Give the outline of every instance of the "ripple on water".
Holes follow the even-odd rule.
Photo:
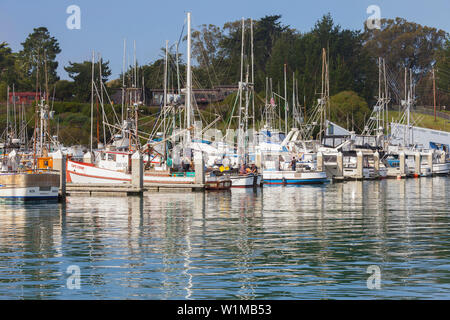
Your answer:
[[[0,205],[0,299],[346,299],[399,299],[450,299],[450,263],[449,178],[428,179],[332,184],[320,187],[265,188],[261,190],[234,190],[228,193],[154,194],[139,198],[68,198],[67,204],[5,202]],[[81,289],[72,291],[67,288],[67,267],[78,265],[81,271]],[[367,290],[368,268],[371,264],[381,268],[381,290]]]

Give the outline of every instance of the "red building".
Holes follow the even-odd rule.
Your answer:
[[[36,97],[36,92],[15,92],[14,95],[11,91],[9,94],[9,101],[12,105],[14,102],[14,98],[16,104],[22,104],[29,105],[33,103],[36,99],[40,100],[40,92],[39,94],[38,92]]]

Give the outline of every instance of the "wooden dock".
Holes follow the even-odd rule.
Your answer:
[[[140,196],[145,193],[154,192],[170,192],[174,193],[179,192],[197,192],[205,190],[205,185],[197,184],[144,184],[144,188],[137,188],[130,184],[82,184],[68,183],[66,186],[66,196],[119,196],[123,197],[134,196]]]

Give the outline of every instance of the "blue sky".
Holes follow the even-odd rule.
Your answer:
[[[0,0],[0,41],[7,41],[15,52],[21,49],[20,44],[35,27],[46,26],[52,35],[58,39],[63,52],[58,56],[59,66],[58,73],[63,80],[69,78],[63,68],[70,61],[77,62],[90,59],[93,50],[100,52],[105,59],[109,60],[113,73],[112,78],[117,77],[122,70],[123,39],[126,38],[132,55],[132,43],[136,39],[137,51],[137,58],[140,63],[148,63],[159,57],[160,48],[164,46],[165,40],[175,43],[178,39],[185,21],[186,11],[192,11],[193,27],[203,24],[213,24],[221,26],[226,22],[237,20],[243,17],[257,19],[266,15],[281,14],[283,23],[303,32],[309,31],[321,16],[330,12],[335,22],[345,28],[354,29],[362,29],[364,21],[370,16],[366,12],[368,5],[379,5],[382,18],[402,17],[415,22],[444,30],[450,33],[450,0],[397,0],[393,1],[369,0],[269,0],[250,1],[234,0],[219,1],[213,0],[178,0],[146,1],[130,0],[126,1],[84,0]],[[69,30],[66,26],[67,15],[66,8],[70,5],[78,5],[81,9],[81,30]]]

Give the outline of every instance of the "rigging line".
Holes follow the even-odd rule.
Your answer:
[[[206,55],[205,53],[206,51],[204,48],[203,44],[200,38],[199,37],[200,46],[199,44],[201,54],[203,55],[203,59],[205,59],[206,69],[207,74],[210,82],[211,83],[211,87],[214,87],[214,84],[211,77],[209,70],[209,59]],[[204,37],[203,40],[204,42]]]
[[[103,125],[105,125],[105,124],[104,120],[106,115],[105,114],[104,108],[102,103],[102,117]],[[97,85],[94,83],[93,85],[95,89],[95,92],[97,93],[97,97],[99,95],[98,88],[97,90]],[[111,137],[113,135],[110,129],[110,133]],[[106,139],[106,137],[103,138]],[[99,142],[101,141],[96,141]],[[101,100],[100,98],[99,100]]]
[[[121,123],[120,122],[114,108],[114,105],[113,105],[111,100],[108,94],[105,86],[102,81],[102,84],[105,90],[105,93],[108,99],[109,103],[111,106],[113,112],[116,119],[117,123]]]

